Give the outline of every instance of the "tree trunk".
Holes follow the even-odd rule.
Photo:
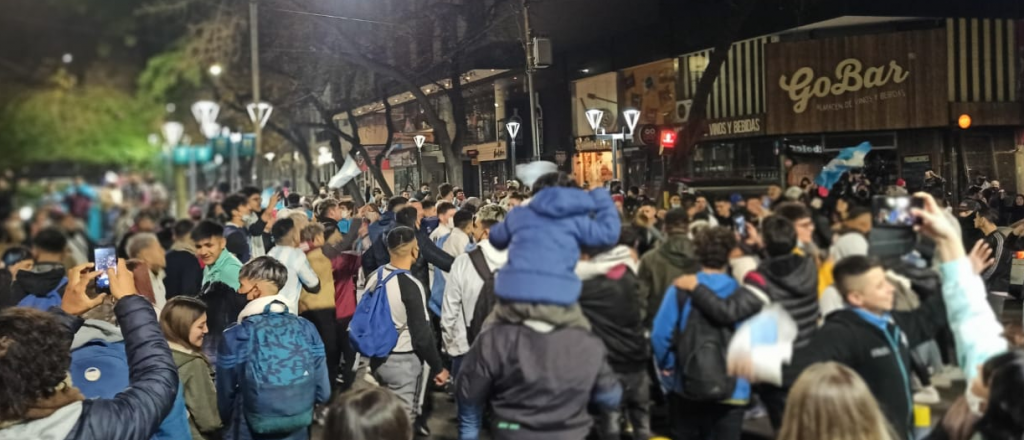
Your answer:
[[[463,186],[462,149],[468,134],[466,106],[464,101],[458,62],[456,58],[450,63],[449,76],[452,86],[446,93],[451,105],[455,132],[451,147],[453,155],[445,157],[448,174],[448,181],[457,186]]]

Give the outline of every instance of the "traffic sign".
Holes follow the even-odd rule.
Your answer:
[[[639,131],[640,135],[640,139],[642,143],[648,146],[654,146],[658,145],[660,132],[659,133],[658,127],[652,124],[646,124],[641,127]]]

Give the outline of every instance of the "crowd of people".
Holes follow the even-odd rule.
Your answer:
[[[945,182],[929,172],[924,191],[909,195],[903,183],[876,189],[855,169],[829,190],[807,181],[795,187],[769,186],[764,194],[705,194],[688,190],[654,201],[638,188],[581,188],[563,172],[509,183],[507,192],[479,199],[448,183],[386,198],[379,189],[365,194],[366,205],[326,188],[304,197],[285,188],[211,192],[188,208],[188,219],[169,216],[166,193],[137,190],[90,234],[85,229],[91,209],[81,188],[47,199],[26,222],[13,213],[4,222],[0,279],[0,439],[308,439],[318,424],[324,439],[408,440],[429,435],[437,398],[456,401],[458,439],[648,439],[660,435],[678,439],[739,440],[747,417],[765,412],[779,439],[915,439],[914,404],[939,404],[938,389],[963,378],[968,388],[928,435],[934,439],[1010,440],[1024,437],[1024,358],[1019,323],[1001,323],[1013,256],[1024,243],[1024,196],[1009,197],[997,182],[978,182],[957,206],[948,205]],[[905,223],[880,226],[878,198],[909,197]],[[89,257],[109,246],[119,258],[113,268]],[[791,322],[792,331],[764,323]]]

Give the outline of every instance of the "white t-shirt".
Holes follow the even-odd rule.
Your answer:
[[[298,315],[298,304],[301,291],[300,284],[312,287],[319,285],[319,278],[312,268],[304,252],[298,248],[278,245],[271,249],[268,256],[276,259],[286,267],[288,272],[288,278],[286,284],[279,294],[286,302],[290,313]]]

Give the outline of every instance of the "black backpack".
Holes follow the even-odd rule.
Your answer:
[[[481,248],[479,246],[469,252],[469,257],[476,271],[484,283],[478,296],[476,304],[474,308],[473,318],[467,325],[467,338],[470,345],[473,343],[482,330],[483,324],[498,302],[494,289],[494,272],[490,270],[485,257]]]
[[[736,379],[727,375],[727,349],[733,331],[731,327],[719,326],[709,320],[698,310],[694,308],[685,291],[677,290],[677,297],[682,324],[676,327],[674,340],[677,376],[681,382],[682,396],[688,400],[697,401],[719,402],[731,398],[736,385]]]

